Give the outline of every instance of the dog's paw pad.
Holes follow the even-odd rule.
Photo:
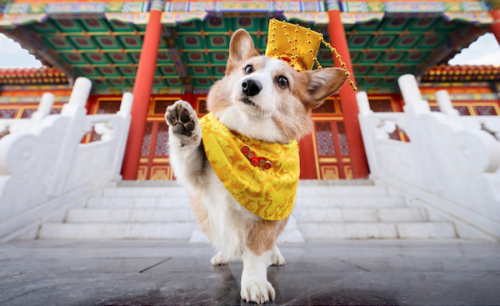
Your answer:
[[[196,118],[196,113],[188,102],[180,100],[174,104],[168,107],[165,114],[165,118],[173,133],[183,135],[188,137],[192,136],[194,129],[195,131],[197,116]]]
[[[222,265],[226,265],[228,262],[228,260],[223,254],[219,253],[217,254],[211,258],[211,264],[215,266]]]
[[[257,280],[251,280],[253,281],[246,282],[242,284],[241,295],[242,299],[248,302],[254,302],[258,304],[264,303],[270,300],[275,300],[275,291],[273,287],[270,282]]]

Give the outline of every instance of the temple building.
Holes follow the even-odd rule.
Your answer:
[[[0,69],[0,241],[27,239],[171,239],[196,243],[210,242],[197,225],[189,204],[189,193],[177,184],[170,164],[167,126],[164,116],[166,108],[179,99],[189,101],[200,117],[207,114],[207,96],[211,86],[225,75],[230,37],[237,29],[243,28],[250,33],[259,52],[263,54],[267,45],[269,19],[273,18],[299,24],[320,33],[338,51],[359,91],[347,85],[312,112],[314,132],[300,140],[300,177],[293,210],[279,244],[330,239],[461,239],[500,241],[500,66],[450,66],[448,61],[485,33],[492,32],[500,41],[500,2],[496,0],[438,1],[402,0],[336,1],[166,1],[122,2],[106,0],[0,0],[0,31],[20,44],[42,62],[43,67],[35,69]],[[320,47],[317,57],[323,67],[342,66],[329,48]]]
[[[179,1],[123,2],[106,0],[69,2],[58,0],[8,0],[0,3],[0,32],[17,41],[44,64],[40,69],[0,69],[0,118],[29,118],[36,109],[43,92],[55,93],[55,101],[51,113],[58,113],[69,98],[73,82],[81,76],[91,79],[93,88],[86,107],[88,114],[110,114],[118,112],[123,92],[133,92],[132,120],[122,170],[123,178],[129,180],[174,180],[168,157],[168,128],[163,118],[166,107],[180,99],[190,102],[201,117],[207,113],[206,97],[211,85],[223,76],[228,56],[229,40],[234,31],[243,27],[252,35],[256,47],[263,54],[267,44],[269,19],[274,17],[303,25],[321,33],[339,51],[359,89],[367,92],[371,109],[376,112],[403,112],[404,102],[396,80],[403,74],[414,74],[418,80],[423,99],[428,100],[432,111],[439,111],[434,92],[443,89],[448,90],[454,107],[463,116],[500,115],[500,66],[448,66],[447,62],[483,34],[492,31],[500,40],[500,5],[498,1],[421,1],[417,0],[387,1]],[[358,120],[358,109],[355,94],[349,86],[344,86],[340,93],[331,97],[320,107],[313,112],[314,132],[300,141],[301,179],[342,179],[365,178],[370,174]],[[328,48],[320,48],[318,58],[324,67],[339,66]],[[397,128],[389,137],[404,142],[411,141],[404,131]],[[92,130],[80,140],[87,143],[99,140],[99,134]]]

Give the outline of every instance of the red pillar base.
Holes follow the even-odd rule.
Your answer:
[[[363,142],[358,117],[359,111],[356,98],[356,94],[347,82],[341,89],[339,93],[346,130],[346,134],[349,148],[353,173],[353,178],[358,179],[367,178],[369,174],[369,169]],[[344,27],[341,21],[339,10],[329,10],[329,17],[330,21],[328,26],[330,37],[330,43],[338,52],[345,63],[350,73],[351,80],[355,82],[350,55],[347,43]],[[335,66],[340,67],[340,63],[335,60]]]

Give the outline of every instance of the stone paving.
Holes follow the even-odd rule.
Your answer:
[[[242,268],[241,262],[231,263],[227,266],[212,267],[208,261],[214,252],[209,245],[158,241],[24,241],[0,244],[0,305],[232,305],[247,304],[239,298],[239,286]],[[282,245],[281,250],[286,259],[286,265],[282,267],[269,267],[268,278],[276,289],[277,299],[270,305],[327,305],[350,304],[357,305],[464,304],[485,305],[500,304],[500,244],[462,241],[333,241]]]

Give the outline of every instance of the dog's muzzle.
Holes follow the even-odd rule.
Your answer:
[[[259,81],[251,79],[246,79],[242,84],[242,92],[247,96],[254,96],[256,95],[262,90],[262,86]]]

